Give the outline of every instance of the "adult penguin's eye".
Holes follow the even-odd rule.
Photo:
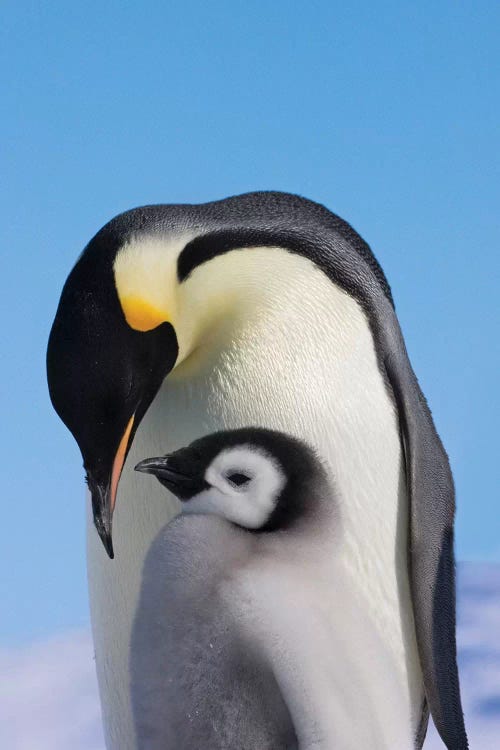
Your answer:
[[[236,486],[242,486],[246,484],[250,481],[250,477],[242,473],[234,472],[227,475],[227,480]]]

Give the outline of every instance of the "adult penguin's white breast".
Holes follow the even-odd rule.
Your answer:
[[[253,425],[280,429],[308,441],[328,463],[339,491],[343,523],[341,539],[345,582],[356,594],[360,605],[390,648],[401,691],[406,697],[407,725],[416,733],[422,706],[422,683],[415,638],[407,569],[408,506],[397,415],[379,367],[370,326],[359,302],[335,284],[307,258],[276,248],[249,248],[220,255],[195,271],[184,292],[196,305],[201,287],[222,295],[228,279],[242,280],[242,302],[232,318],[222,321],[207,340],[167,378],[138,430],[122,475],[114,519],[115,561],[109,562],[89,519],[89,581],[93,629],[108,748],[124,750],[135,749],[130,703],[128,661],[131,630],[139,596],[142,564],[154,536],[175,511],[175,500],[168,505],[164,491],[153,481],[135,475],[131,468],[142,458],[171,450],[214,430]]]

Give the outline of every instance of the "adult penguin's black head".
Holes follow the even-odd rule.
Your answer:
[[[113,263],[121,242],[120,234],[102,230],[90,243],[71,272],[64,286],[49,340],[47,356],[47,370],[50,396],[55,409],[75,438],[81,451],[88,484],[91,492],[95,525],[108,554],[113,557],[111,526],[118,482],[126,456],[136,430],[166,375],[174,366],[178,351],[176,335],[170,322],[155,318],[154,310],[141,309],[140,301],[136,301],[134,327],[127,321],[115,287]]]

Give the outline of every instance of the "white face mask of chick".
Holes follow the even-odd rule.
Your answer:
[[[218,515],[242,527],[255,530],[265,526],[269,521],[276,507],[279,496],[286,483],[286,478],[278,463],[273,458],[254,446],[248,444],[224,450],[208,465],[204,473],[204,479],[207,486],[184,502],[181,509],[183,513],[213,514]],[[165,467],[155,459],[159,478],[167,474],[168,458]],[[146,461],[138,465],[138,470],[155,473],[150,462]]]

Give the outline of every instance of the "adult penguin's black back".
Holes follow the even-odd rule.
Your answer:
[[[193,374],[187,366],[201,341],[192,333],[191,321],[196,316],[214,326],[225,320],[225,360],[234,356],[237,335],[227,330],[231,320],[239,321],[247,307],[258,321],[266,304],[265,286],[293,268],[289,288],[297,294],[297,319],[290,313],[276,335],[282,335],[283,325],[290,325],[288,340],[303,324],[306,343],[308,319],[300,314],[302,298],[314,305],[319,268],[336,289],[359,305],[370,329],[380,377],[397,414],[404,457],[409,508],[409,574],[415,629],[426,699],[439,732],[449,750],[466,750],[467,742],[460,699],[455,639],[455,580],[453,547],[454,489],[448,459],[407,355],[387,279],[369,247],[349,225],[322,206],[295,195],[272,193],[252,193],[202,205],[151,206],[135,209],[113,219],[90,242],[67,280],[49,341],[48,364],[49,385],[53,404],[78,441],[83,454],[92,493],[95,524],[111,555],[111,521],[118,478],[136,433],[144,455],[156,455],[165,444],[146,444],[138,426],[155,398],[148,420],[161,406],[171,415],[170,394]],[[304,407],[304,417],[291,424],[293,403],[299,413],[302,407],[296,393],[274,417],[265,411],[274,398],[269,395],[259,420],[258,399],[267,386],[263,385],[244,414],[228,415],[219,398],[199,400],[226,412],[220,417],[199,415],[203,431],[240,426],[242,421],[284,430],[305,438],[322,454],[339,452],[344,429],[363,431],[362,417],[371,404],[344,404],[348,420],[351,409],[359,409],[348,426],[325,422],[319,439],[315,427],[317,401]],[[273,370],[269,382],[287,382],[284,361],[264,349],[258,353]],[[326,335],[321,338],[316,319],[314,335],[322,342],[321,361],[331,358],[333,384],[340,365]],[[205,289],[208,297],[219,283],[225,292],[205,312],[200,296]],[[231,319],[226,314],[226,301],[238,296],[243,288],[245,305],[231,309]],[[126,505],[120,496],[134,496],[124,472],[116,505]],[[333,308],[327,335],[343,324],[342,315]],[[250,269],[250,254],[262,264],[266,274]],[[225,386],[228,381],[220,378],[216,385],[207,377],[202,388]],[[239,266],[222,264],[222,257],[235,257],[237,250]],[[170,295],[167,305],[157,291],[160,282]],[[186,432],[179,436],[179,444],[200,435]],[[423,742],[427,722],[424,718],[416,744]],[[330,314],[327,305],[315,311],[318,316]],[[311,435],[301,435],[303,424],[310,425]],[[342,399],[344,394],[331,392],[329,400]],[[316,395],[312,386],[310,394],[301,389],[305,400]],[[256,309],[255,294],[257,287],[262,308]],[[323,396],[328,385],[317,379]],[[207,335],[203,343],[220,340]],[[239,287],[229,288],[237,275]],[[292,256],[305,262],[292,263]]]

